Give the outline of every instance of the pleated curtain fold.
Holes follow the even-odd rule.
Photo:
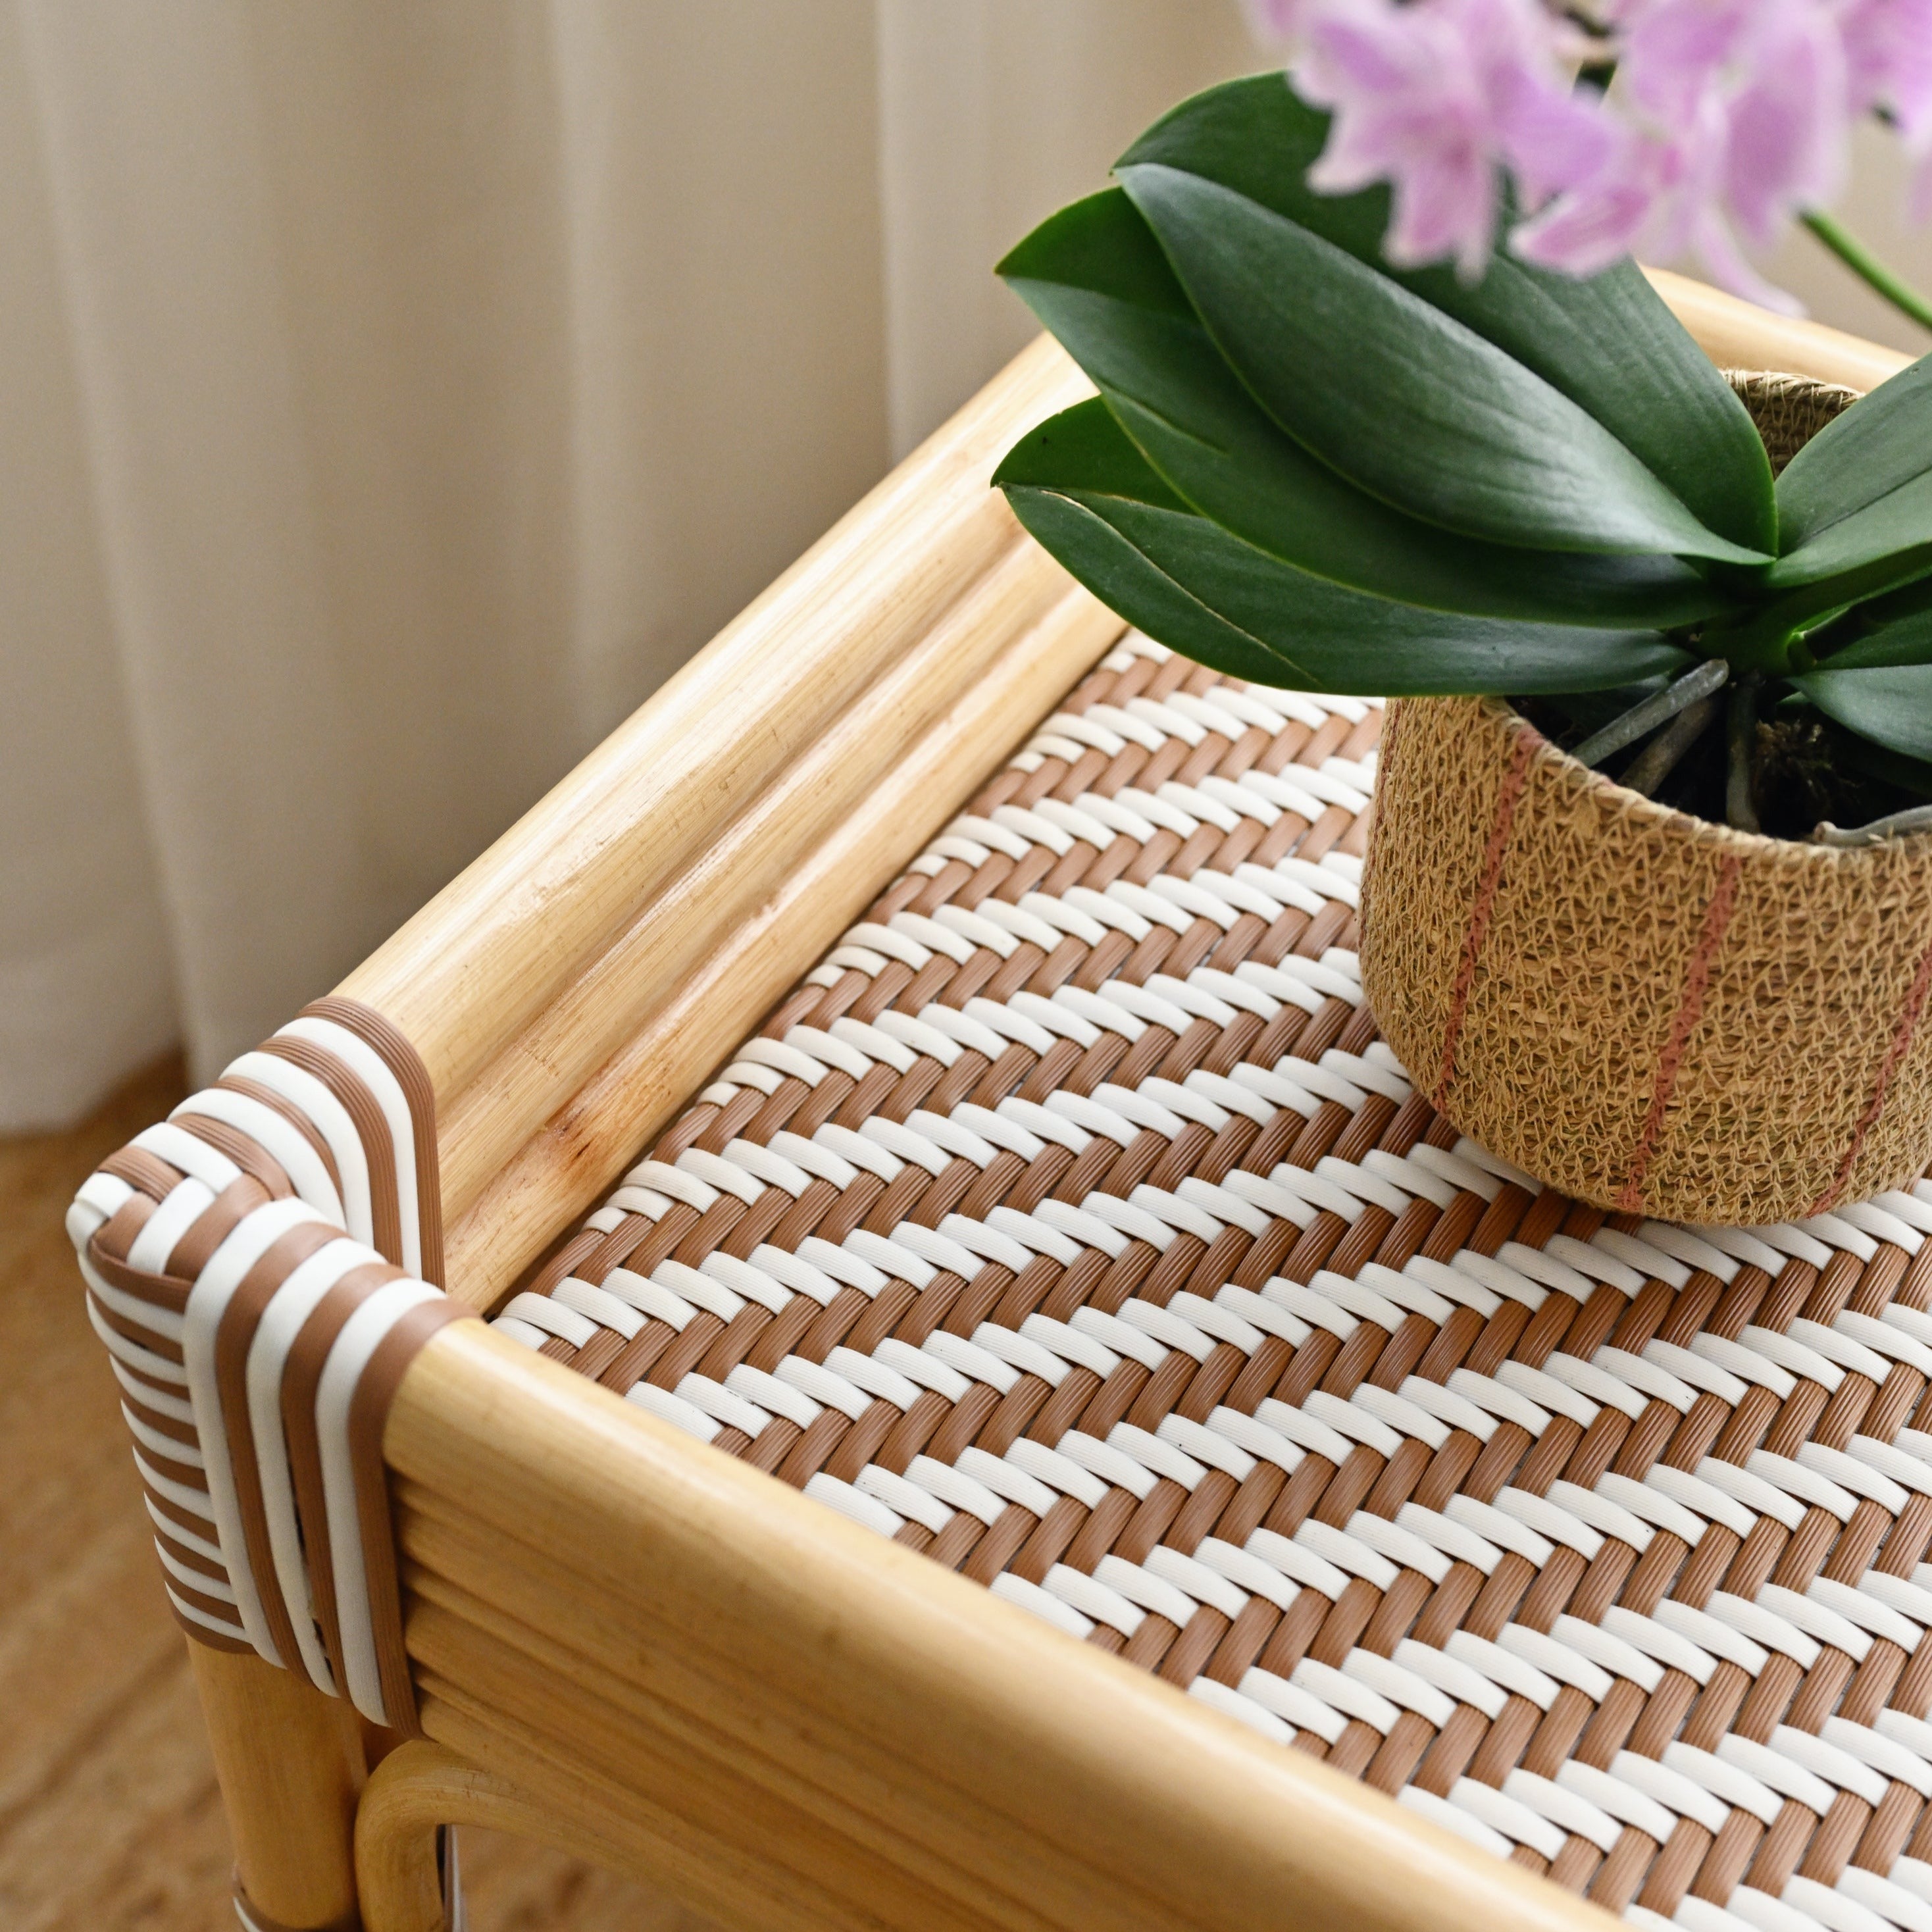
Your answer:
[[[268,8],[236,0],[21,0],[0,10],[0,1130],[58,1123],[176,1040],[202,1079],[332,982],[488,842],[1027,338],[1030,325],[988,272],[998,253],[1057,202],[1094,184],[1137,128],[1185,91],[1258,63],[1232,0],[337,0]]]

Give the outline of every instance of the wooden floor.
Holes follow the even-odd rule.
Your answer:
[[[225,1828],[179,1634],[166,1612],[111,1376],[86,1322],[62,1216],[75,1188],[98,1160],[168,1109],[180,1096],[179,1068],[165,1065],[138,1078],[85,1125],[60,1136],[0,1142],[0,1928],[23,1932],[232,1932]],[[462,1851],[472,1932],[701,1932],[698,1922],[664,1901],[561,1856],[486,1833],[465,1832]]]

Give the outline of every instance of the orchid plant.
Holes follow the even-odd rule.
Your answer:
[[[1932,309],[1826,212],[1844,182],[1852,122],[1875,115],[1895,130],[1913,164],[1915,213],[1932,212],[1932,0],[1247,0],[1257,32],[1290,54],[1300,96],[1333,112],[1333,133],[1310,177],[1318,190],[1349,192],[1382,181],[1394,190],[1388,257],[1400,267],[1453,258],[1465,276],[1479,274],[1498,238],[1500,182],[1507,181],[1523,214],[1508,244],[1521,260],[1588,275],[1632,251],[1660,260],[1694,253],[1714,278],[1738,293],[1781,310],[1797,305],[1754,269],[1741,244],[1766,248],[1799,219],[1875,289],[1919,323],[1932,327]]]
[[[995,478],[1028,529],[1082,581],[1143,631],[1208,666],[1258,682],[1354,693],[1508,695],[1591,763],[1642,743],[1622,781],[1656,794],[1695,747],[1716,785],[1672,800],[1748,829],[1810,831],[1819,805],[1902,828],[1932,820],[1932,362],[1916,364],[1837,417],[1777,478],[1747,410],[1627,256],[1584,280],[1499,248],[1480,277],[1392,258],[1390,190],[1324,193],[1315,168],[1330,142],[1330,117],[1273,74],[1226,84],[1185,102],[1141,137],[1116,165],[1118,184],[1052,216],[1009,254],[1000,271],[1094,380],[1100,394],[1036,428],[1008,454]]]

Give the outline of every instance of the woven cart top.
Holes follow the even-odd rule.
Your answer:
[[[1378,1039],[1356,974],[1354,914],[1381,710],[1369,703],[1244,687],[1130,636],[794,992],[496,1325],[727,1451],[1472,1840],[1638,1922],[1714,1928],[1932,1928],[1932,1187],[1795,1226],[1696,1232],[1606,1214],[1538,1188],[1438,1119]]]

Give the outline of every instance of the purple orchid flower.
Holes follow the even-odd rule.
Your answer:
[[[1932,0],[1849,0],[1840,13],[1852,112],[1882,112],[1892,121],[1916,163],[1912,212],[1921,220],[1932,213]]]
[[[1643,249],[1669,258],[1692,250],[1724,284],[1766,304],[1790,310],[1795,304],[1754,271],[1738,244],[1736,230],[1760,246],[1768,244],[1798,212],[1829,203],[1843,182],[1850,112],[1845,53],[1833,9],[1820,0],[1656,0],[1627,9],[1621,52],[1622,140],[1599,172],[1560,198],[1511,238],[1513,250],[1526,259],[1577,273],[1594,273],[1626,251]]]
[[[1591,177],[1610,160],[1614,134],[1596,104],[1571,92],[1558,61],[1546,16],[1535,0],[1424,0],[1404,7],[1386,0],[1332,0],[1314,11],[1296,80],[1304,95],[1334,110],[1334,133],[1310,179],[1321,190],[1345,193],[1386,178],[1394,184],[1395,206],[1386,245],[1391,261],[1409,266],[1451,256],[1466,278],[1479,277],[1495,245],[1504,170],[1514,173],[1520,196],[1533,205]]]
[[[1496,246],[1506,177],[1524,217],[1508,244],[1521,258],[1582,275],[1594,273],[1633,250],[1668,258],[1694,251],[1714,278],[1738,292],[1786,310],[1796,305],[1756,273],[1744,249],[1769,246],[1797,215],[1827,207],[1844,184],[1852,122],[1870,112],[1890,120],[1917,163],[1915,198],[1932,213],[1932,0],[1602,0],[1598,52],[1616,59],[1618,81],[1610,100],[1573,89],[1569,77],[1586,53],[1574,28],[1544,0],[1246,0],[1258,32],[1294,48],[1294,83],[1305,97],[1333,110],[1334,130],[1310,179],[1319,189],[1340,193],[1388,181],[1394,198],[1387,251],[1402,266],[1450,259],[1466,278],[1480,274]]]

